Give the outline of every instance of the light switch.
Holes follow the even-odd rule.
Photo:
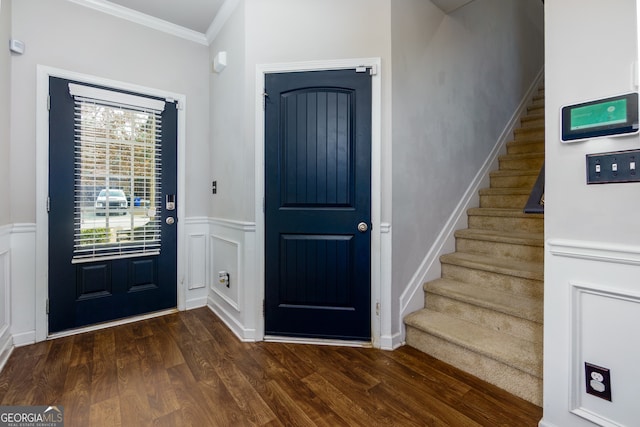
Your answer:
[[[589,154],[586,156],[587,170],[587,184],[600,184],[611,183],[634,182],[640,182],[640,174],[637,173],[637,161],[640,155],[640,150],[627,150],[623,151],[594,154]]]

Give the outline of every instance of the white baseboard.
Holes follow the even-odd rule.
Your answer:
[[[186,310],[190,310],[203,307],[207,305],[207,297],[206,296],[187,300],[186,303]]]
[[[539,422],[538,427],[558,427],[558,426],[552,423],[545,421],[544,418]]]
[[[498,157],[504,150],[507,142],[512,140],[513,133],[519,123],[544,76],[542,69],[530,86],[515,112],[507,123],[485,162],[474,178],[458,204],[433,244],[423,259],[418,269],[413,276],[400,297],[400,314],[399,324],[402,324],[405,316],[424,307],[424,296],[422,289],[424,283],[439,278],[441,274],[440,256],[453,251],[455,247],[455,231],[467,227],[467,210],[478,205],[478,190],[489,185],[489,173],[498,167]]]
[[[36,341],[36,333],[34,329],[33,331],[29,331],[15,334],[13,334],[13,343],[15,347],[19,347],[34,344]]]
[[[221,306],[216,303],[214,299],[210,296],[207,305],[215,315],[219,317],[225,324],[238,338],[240,340],[244,342],[253,342],[257,341],[255,329],[246,329],[239,323],[235,317],[228,312]]]
[[[400,331],[392,335],[384,335],[380,337],[380,350],[387,350],[392,351],[404,345],[404,340],[403,335]]]

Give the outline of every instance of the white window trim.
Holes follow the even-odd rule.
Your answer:
[[[178,104],[178,148],[177,171],[178,191],[184,201],[186,170],[185,164],[186,142],[186,99],[185,95],[75,72],[42,65],[37,65],[36,109],[36,242],[35,339],[37,343],[48,338],[48,317],[46,310],[48,294],[48,223],[47,202],[49,183],[48,177],[49,147],[49,113],[48,109],[49,77],[55,77],[127,91],[134,92],[155,97],[176,100]],[[186,310],[186,288],[184,279],[186,270],[186,253],[184,245],[184,221],[177,221],[178,244],[177,253],[177,302],[178,310]],[[177,207],[178,218],[185,218],[185,206],[181,202]]]

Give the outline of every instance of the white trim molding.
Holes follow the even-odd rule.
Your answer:
[[[640,266],[640,247],[636,246],[617,245],[605,243],[597,242],[556,239],[552,239],[547,242],[548,250],[554,256],[579,259],[590,261],[595,261],[631,265]]]
[[[391,348],[397,340],[393,339],[391,308],[391,252],[390,225],[386,224],[388,238],[383,238],[382,205],[382,170],[383,166],[382,151],[382,70],[380,58],[351,58],[353,59],[264,64],[256,65],[255,98],[255,215],[256,220],[255,279],[247,290],[253,295],[253,315],[255,319],[252,329],[258,331],[259,340],[263,338],[264,330],[264,321],[263,304],[265,288],[264,273],[265,251],[264,246],[265,230],[263,206],[264,190],[264,133],[265,123],[262,105],[265,80],[265,76],[270,73],[275,73],[349,69],[364,66],[372,69],[372,146],[371,219],[372,223],[371,236],[371,306],[372,346],[379,348]]]
[[[489,173],[498,168],[498,156],[505,152],[506,143],[511,140],[515,128],[519,125],[521,117],[526,113],[526,109],[537,90],[544,77],[543,68],[538,74],[523,97],[519,105],[504,128],[484,163],[471,182],[466,191],[434,242],[426,254],[417,270],[406,286],[400,297],[399,323],[403,326],[403,319],[407,315],[424,307],[424,300],[423,287],[424,283],[439,278],[441,274],[440,256],[455,251],[455,239],[454,235],[457,230],[467,228],[468,223],[467,210],[472,207],[478,206],[479,200],[478,192],[481,188],[489,186]]]
[[[225,0],[216,15],[206,32],[205,36],[209,46],[215,39],[235,10],[240,3],[240,0]]]
[[[187,28],[134,10],[105,0],[68,0],[69,2],[126,20],[159,31],[178,37],[197,43],[208,46],[207,35]]]
[[[160,89],[147,87],[42,65],[37,65],[36,110],[36,213],[35,236],[35,293],[29,305],[23,307],[32,306],[35,300],[35,322],[34,341],[44,341],[48,335],[48,321],[46,311],[46,302],[48,294],[48,223],[47,202],[49,183],[49,115],[48,111],[49,77],[55,77],[163,98],[176,100],[181,107],[177,111],[178,116],[177,155],[177,171],[178,193],[184,195],[186,190],[186,124],[187,104],[185,95]],[[185,221],[179,220],[185,217],[185,205],[177,204],[177,234],[177,306],[178,310],[186,310],[189,296],[186,284],[187,264],[185,242]],[[91,0],[96,4],[105,2]],[[14,333],[14,342],[17,339]],[[80,0],[68,0],[76,2]]]

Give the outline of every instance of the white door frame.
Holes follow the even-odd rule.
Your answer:
[[[264,317],[263,304],[265,293],[265,224],[264,211],[265,181],[264,177],[265,167],[265,146],[264,91],[266,74],[274,73],[354,69],[360,65],[372,69],[372,129],[371,142],[372,146],[371,191],[371,218],[372,222],[371,239],[371,306],[372,346],[380,348],[388,347],[381,339],[381,330],[390,330],[391,320],[390,280],[383,280],[383,276],[387,276],[382,267],[390,265],[391,259],[383,259],[381,253],[391,253],[389,248],[382,248],[383,244],[382,233],[389,230],[390,226],[381,222],[382,203],[381,156],[382,119],[381,114],[382,107],[381,62],[380,58],[356,59],[268,64],[256,65],[255,172],[256,264],[255,288],[249,293],[255,295],[254,300],[257,340],[264,339]]]
[[[48,223],[47,202],[49,183],[49,113],[48,109],[49,77],[55,77],[72,80],[124,90],[161,98],[171,99],[178,102],[178,146],[177,173],[178,193],[184,203],[185,198],[185,183],[186,99],[185,95],[74,72],[41,65],[37,65],[36,111],[36,249],[35,338],[36,342],[45,340],[48,336],[48,316],[46,312],[46,306],[48,295]],[[178,219],[183,219],[177,222],[177,305],[179,310],[186,310],[186,287],[183,279],[185,270],[184,231],[185,207],[183,203],[178,203],[177,210]],[[124,319],[121,323],[128,322]]]

